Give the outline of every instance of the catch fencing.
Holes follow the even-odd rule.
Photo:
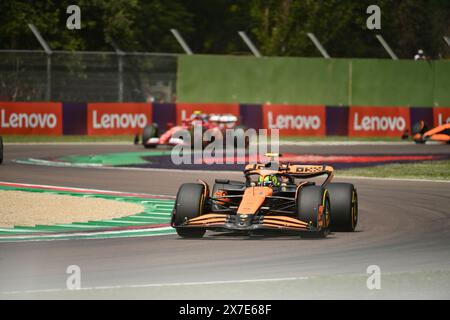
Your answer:
[[[91,52],[65,51],[54,51],[50,54],[40,51],[28,50],[24,51],[2,50],[0,54],[0,101],[36,101],[99,102],[173,102],[176,98],[176,87],[177,55],[169,54],[143,53]]]

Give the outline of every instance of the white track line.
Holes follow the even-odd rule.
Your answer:
[[[22,239],[32,239],[36,238],[37,239],[45,237],[46,238],[53,239],[69,237],[85,237],[98,236],[102,235],[104,236],[117,234],[130,233],[137,233],[135,234],[146,232],[158,232],[160,231],[175,230],[171,227],[156,227],[158,228],[135,229],[131,229],[112,231],[104,231],[84,233],[71,233],[69,234],[65,233],[59,234],[33,235],[1,236],[0,237],[1,240],[6,240],[13,239],[11,240]]]
[[[12,228],[0,228],[0,231],[3,232],[20,233],[20,232],[27,233],[39,232],[40,231],[29,229],[23,229],[11,227]]]
[[[87,240],[92,241],[99,240],[112,239],[135,238],[142,238],[167,236],[171,236],[175,235],[175,230],[173,233],[157,232],[149,234],[144,234],[134,233],[130,235],[127,235],[115,237],[99,237],[89,238],[88,236],[84,237],[73,238],[69,237],[56,239],[57,238],[45,238],[41,239],[37,238],[35,239],[31,239],[23,237],[22,239],[16,239],[11,241],[7,241],[1,240],[0,243],[12,243],[35,242],[41,242],[64,241],[72,241]]]
[[[104,228],[103,226],[95,225],[85,225],[67,224],[56,224],[51,226],[60,227],[70,228],[79,229],[83,229],[87,228],[94,229]]]
[[[142,221],[131,221],[123,219],[119,220],[114,220],[110,219],[108,220],[100,220],[101,222],[110,223],[127,224],[134,224],[138,225],[142,224]]]
[[[132,194],[134,196],[147,196],[166,197],[174,199],[174,196],[166,195],[159,195],[143,193],[127,192],[115,191],[96,189],[84,188],[65,186],[41,185],[43,184],[32,184],[12,182],[0,181],[0,185],[11,186],[13,187],[16,186],[28,188],[45,188],[54,189],[48,191],[63,191],[86,192],[96,192],[100,193],[109,194],[124,195],[124,196]],[[143,201],[147,201],[151,202],[151,199]],[[160,198],[154,200],[160,200]],[[165,200],[165,199],[161,199],[161,200]]]
[[[307,280],[311,277],[289,277],[287,278],[278,278],[256,279],[234,280],[215,281],[195,282],[164,283],[147,284],[135,285],[111,286],[107,286],[91,287],[81,288],[77,290],[59,289],[34,290],[18,291],[0,292],[0,294],[21,294],[44,293],[59,292],[78,291],[101,290],[127,289],[138,288],[165,287],[188,286],[215,285],[238,284],[252,283],[267,282],[276,282],[302,280]]]
[[[155,216],[161,215],[162,216],[166,216],[171,215],[172,211],[172,208],[170,211],[164,212],[143,212],[147,215],[143,215],[149,217],[151,216],[152,218],[155,214]],[[134,215],[132,215],[138,217],[138,214]],[[173,209],[173,204],[172,207]]]
[[[138,215],[131,216],[127,216],[127,218],[133,218],[146,219],[150,220],[155,219],[161,219],[166,218],[170,216],[170,214],[163,215],[159,216],[153,216],[153,213],[152,216],[136,216]]]

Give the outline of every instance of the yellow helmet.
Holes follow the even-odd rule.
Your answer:
[[[258,178],[258,185],[261,186],[273,186],[277,187],[280,186],[281,182],[280,180],[282,179],[276,175],[268,175],[264,177],[260,176]]]

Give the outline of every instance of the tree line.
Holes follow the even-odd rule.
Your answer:
[[[450,1],[446,0],[78,0],[39,0],[35,1],[19,0],[1,0],[0,8],[0,49],[41,49],[28,26],[31,22],[38,28],[53,50],[70,50],[111,51],[113,41],[124,51],[137,51],[178,53],[182,50],[169,30],[173,28],[178,29],[195,53],[208,54],[250,54],[248,49],[238,35],[238,31],[245,31],[265,56],[321,56],[305,33],[313,32],[333,57],[389,58],[387,54],[376,39],[374,34],[381,34],[400,58],[412,58],[418,49],[423,49],[429,57],[436,59],[450,57],[450,49],[442,39],[445,35],[450,36]],[[81,8],[81,30],[72,30],[66,28],[67,13],[66,8],[74,3]],[[381,10],[381,30],[369,30],[366,25],[368,5],[378,5]]]

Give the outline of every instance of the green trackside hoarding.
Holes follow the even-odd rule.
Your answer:
[[[439,106],[450,107],[450,60],[445,61],[434,62],[434,98],[435,106]]]
[[[179,102],[261,103],[269,103],[342,106],[348,105],[393,106],[450,106],[450,61],[417,61],[401,60],[397,61],[377,59],[337,59],[277,57],[256,58],[252,57],[199,55],[189,56],[184,55],[179,57],[178,66],[177,92]]]

